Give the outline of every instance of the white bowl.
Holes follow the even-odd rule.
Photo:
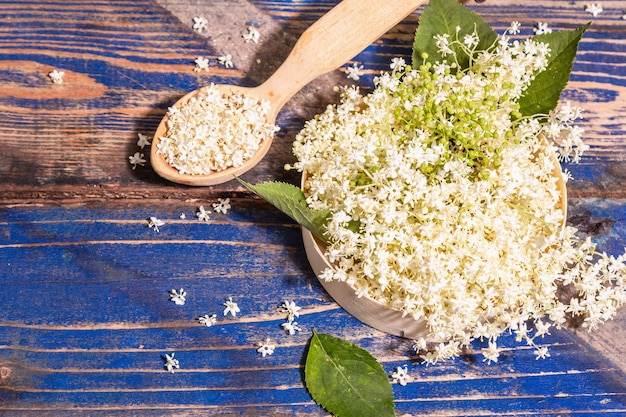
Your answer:
[[[381,304],[366,296],[357,297],[353,288],[344,282],[336,281],[326,281],[318,277],[325,269],[333,267],[325,255],[325,243],[318,239],[307,228],[302,228],[304,246],[308,260],[319,281],[330,296],[345,310],[359,320],[381,331],[394,335],[411,339],[428,338],[430,332],[424,319],[416,320],[409,316],[403,316],[401,312]],[[554,153],[552,157],[554,165],[553,175],[557,178],[557,185],[561,194],[559,208],[563,210],[565,219],[567,214],[567,192],[560,165]],[[305,178],[303,174],[302,185],[304,185]]]

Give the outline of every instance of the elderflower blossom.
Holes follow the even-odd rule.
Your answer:
[[[172,355],[165,354],[164,362],[164,367],[168,372],[173,373],[175,369],[179,369],[180,365],[179,360],[174,358],[175,353],[170,354]]]
[[[297,306],[295,302],[293,301],[284,301],[282,305],[281,306],[282,312],[283,310],[286,314],[287,312],[287,319],[288,321],[292,321],[300,316],[300,313],[301,307]]]
[[[266,100],[260,100],[235,92],[224,96],[215,85],[211,84],[180,107],[171,107],[167,114],[167,135],[159,138],[157,153],[163,156],[167,163],[183,174],[204,175],[242,165],[258,151],[264,141],[272,137],[279,130],[277,126],[266,122],[266,118],[270,111],[270,103]]]
[[[585,5],[585,12],[590,13],[593,17],[597,17],[599,14],[603,12],[603,8],[600,3],[590,3]]]
[[[257,352],[261,354],[263,358],[267,355],[271,355],[274,353],[275,349],[275,344],[271,343],[271,339],[268,337],[263,342],[259,342]]]
[[[408,373],[408,368],[406,365],[403,367],[398,366],[395,371],[391,374],[392,382],[400,384],[402,386],[406,386],[407,384],[408,383],[413,381],[413,377]]]
[[[626,302],[626,255],[614,257],[598,253],[591,241],[578,239],[575,228],[566,227],[559,186],[563,176],[556,168],[554,153],[562,160],[577,162],[587,147],[582,141],[582,130],[575,123],[581,111],[567,103],[549,114],[522,118],[517,101],[537,73],[545,69],[550,51],[548,45],[534,40],[511,41],[504,35],[489,49],[477,51],[478,34],[460,39],[436,34],[435,41],[445,61],[412,68],[393,63],[394,68],[376,78],[374,92],[363,96],[357,87],[343,87],[341,102],[306,123],[292,146],[297,160],[292,166],[306,175],[304,190],[309,208],[329,211],[327,257],[333,265],[319,276],[322,280],[347,282],[359,297],[366,297],[427,324],[430,334],[415,345],[428,365],[457,355],[474,340],[488,340],[488,348],[482,352],[487,362],[498,362],[498,337],[507,331],[516,331],[517,340],[537,348],[537,357],[548,357],[547,351],[537,347],[534,340],[563,325],[567,315],[584,316],[583,326],[592,329],[615,314],[617,308]],[[474,57],[463,71],[450,64],[459,49]],[[557,293],[566,286],[574,297],[563,301]]]
[[[230,199],[228,198],[224,198],[226,199],[219,198],[217,203],[213,203],[212,205],[215,212],[221,213],[226,215],[231,208]]]
[[[223,311],[223,315],[225,316],[229,314],[230,314],[234,317],[241,311],[237,303],[232,300],[232,296],[227,298],[229,299],[222,304],[226,307]]]
[[[59,71],[55,69],[49,73],[48,72],[48,76],[52,82],[52,83],[57,84],[62,84],[63,82],[63,78],[65,74],[63,71]]]
[[[186,295],[187,295],[186,291],[182,288],[181,287],[179,291],[175,290],[177,289],[172,289],[169,294],[170,298],[170,301],[174,302],[177,305],[184,305],[186,301]]]
[[[198,322],[203,325],[207,327],[210,327],[217,323],[217,315],[213,313],[210,317],[208,314],[204,314],[206,315],[198,317]]]
[[[138,165],[140,166],[144,166],[147,161],[145,158],[144,154],[139,152],[135,152],[134,154],[128,157],[129,158],[129,162],[132,166],[133,171]]]

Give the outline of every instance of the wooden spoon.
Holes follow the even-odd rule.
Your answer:
[[[307,29],[301,36],[285,61],[267,81],[255,88],[248,88],[229,85],[219,85],[215,86],[225,95],[229,95],[233,92],[241,92],[248,96],[261,100],[269,100],[272,109],[267,116],[267,122],[274,124],[278,113],[286,102],[297,92],[312,80],[343,65],[384,34],[422,4],[426,0],[343,0]],[[219,184],[230,180],[254,167],[266,154],[272,142],[271,138],[265,139],[253,157],[245,161],[243,165],[229,168],[206,175],[182,174],[167,163],[163,156],[157,153],[160,138],[167,135],[167,114],[159,125],[154,135],[150,160],[153,168],[158,175],[173,182],[195,186],[203,186]],[[179,109],[192,97],[198,93],[200,89],[187,94],[174,104]]]

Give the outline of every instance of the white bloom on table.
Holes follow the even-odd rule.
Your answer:
[[[165,362],[164,367],[168,372],[173,373],[175,369],[179,369],[180,365],[179,360],[174,358],[175,353],[170,354],[172,355],[165,354],[165,359],[164,357]]]
[[[219,213],[226,214],[227,214],[230,209],[231,209],[230,200],[229,198],[224,198],[226,199],[219,198],[217,203],[213,203],[213,207],[214,211]]]
[[[408,373],[408,368],[406,365],[403,367],[398,366],[395,371],[391,374],[392,382],[400,384],[402,386],[406,386],[407,384],[408,383],[413,381],[413,377]]]
[[[590,3],[585,5],[585,12],[590,13],[593,17],[597,17],[599,14],[603,12],[603,7],[602,9],[601,3]]]
[[[231,68],[234,66],[232,60],[232,55],[230,54],[226,54],[219,57],[218,56],[218,60],[219,64],[220,64],[226,68]]]
[[[261,354],[263,358],[267,355],[271,355],[274,353],[275,349],[275,344],[271,343],[271,339],[268,337],[263,342],[259,342],[257,352]]]
[[[287,314],[287,318],[290,322],[294,320],[294,318],[298,318],[300,314],[301,307],[297,306],[295,302],[293,301],[284,301],[282,305],[281,306],[282,311],[286,312]]]
[[[237,303],[232,300],[232,296],[227,298],[229,299],[222,304],[226,307],[223,311],[223,315],[225,316],[229,314],[231,314],[234,318],[240,311],[240,309]]]
[[[195,16],[197,17],[193,17],[193,25],[192,27],[194,31],[200,32],[207,29],[208,26],[208,22],[206,18],[199,16]]]
[[[200,316],[198,319],[199,323],[207,327],[210,327],[214,325],[217,321],[217,315],[213,313],[210,317],[208,314],[203,315],[205,316]]]
[[[132,169],[135,169],[138,165],[143,166],[144,166],[147,161],[144,157],[144,154],[139,152],[135,152],[133,155],[129,156],[129,162],[132,166]]]
[[[288,320],[288,321],[282,324],[281,325],[281,326],[288,334],[292,336],[296,334],[296,332],[301,331],[302,329],[298,324],[298,323],[292,320]]]
[[[536,360],[543,359],[550,357],[550,354],[547,347],[544,346],[537,349],[534,352],[536,356]]]
[[[196,217],[197,217],[199,221],[203,221],[208,222],[210,219],[211,210],[205,210],[204,206],[200,206],[197,211],[196,213]]]
[[[146,146],[150,145],[151,144],[150,139],[151,141],[151,137],[147,135],[140,133],[138,133],[138,137],[137,146],[138,146],[142,149]]]
[[[209,60],[210,59],[199,56],[194,60],[195,64],[194,70],[195,72],[199,72],[203,70],[208,71],[209,69]]]
[[[546,22],[537,22],[534,28],[533,27],[533,32],[537,35],[549,33],[553,32],[552,31],[552,30]]]
[[[150,218],[149,216],[147,227],[152,229],[156,232],[158,233],[159,231],[159,227],[165,225],[165,223],[156,217],[152,216]]]
[[[487,361],[488,365],[492,362],[498,362],[499,354],[499,350],[495,341],[490,341],[488,345],[488,348],[483,350],[483,355],[484,357],[483,362]]]
[[[185,220],[186,219],[186,215],[185,213],[181,213],[179,216],[179,217],[181,220]]]
[[[259,42],[260,38],[260,34],[259,30],[255,27],[250,25],[247,29],[247,33],[246,33],[242,35],[246,43],[251,42],[255,43],[256,44]]]
[[[184,305],[186,301],[186,297],[187,293],[183,288],[180,288],[180,290],[173,289],[169,292],[170,300],[171,301],[173,302],[177,305]]]
[[[357,63],[355,63],[351,66],[345,68],[345,70],[347,78],[357,81],[358,81],[363,74],[363,70],[364,66]]]
[[[63,78],[65,74],[63,71],[59,71],[55,69],[48,74],[48,76],[52,82],[52,83],[57,84],[62,84],[63,82]]]

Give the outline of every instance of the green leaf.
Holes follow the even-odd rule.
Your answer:
[[[302,226],[309,230],[325,242],[327,240],[326,233],[326,225],[331,214],[329,210],[314,210],[308,207],[305,196],[301,189],[291,184],[280,182],[267,182],[253,185],[237,178],[240,183],[273,205]]]
[[[485,50],[493,46],[497,39],[497,34],[483,19],[471,10],[454,0],[431,0],[428,5],[424,7],[415,36],[413,47],[412,65],[417,69],[423,62],[422,53],[428,54],[426,61],[433,64],[438,61],[453,63],[439,53],[434,37],[436,35],[448,34],[450,41],[457,39],[463,41],[464,35],[476,32],[479,38],[479,43],[475,50]],[[470,57],[458,46],[451,47],[457,54],[458,62],[461,69],[469,68]],[[457,27],[461,27],[457,35]]]
[[[395,417],[393,398],[393,391],[388,378],[383,368],[369,352],[345,340],[325,334],[318,334],[314,329],[307,355],[305,367],[305,379],[306,385],[314,400],[328,411],[338,417]]]
[[[589,23],[576,30],[570,31],[559,31],[533,36],[534,41],[547,43],[551,49],[547,67],[544,71],[538,73],[519,100],[521,115],[528,116],[539,114],[547,114],[557,106],[561,93],[568,83],[573,65],[579,42],[589,25]]]

